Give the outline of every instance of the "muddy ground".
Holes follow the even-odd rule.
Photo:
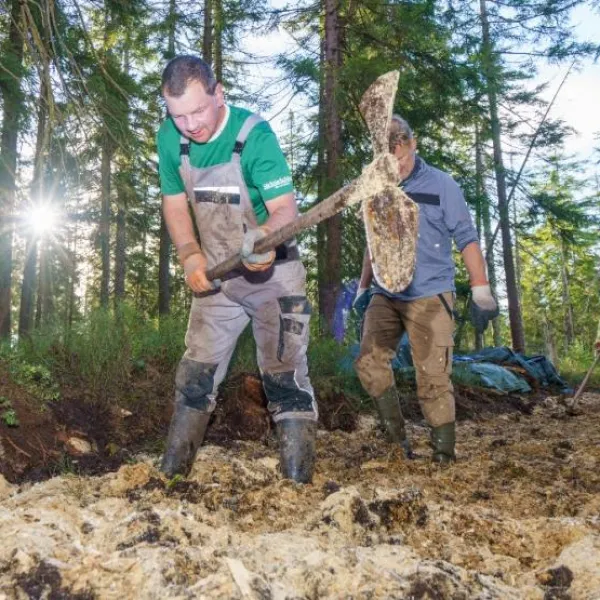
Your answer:
[[[507,397],[459,389],[459,460],[455,466],[440,471],[428,462],[427,434],[411,390],[406,390],[403,398],[418,459],[408,462],[385,441],[372,414],[356,414],[354,403],[337,393],[321,398],[323,420],[318,437],[318,462],[313,485],[301,486],[279,478],[277,446],[265,415],[259,383],[248,377],[230,384],[189,479],[166,481],[156,469],[169,409],[162,404],[117,406],[95,413],[89,405],[79,416],[66,398],[60,406],[39,413],[37,424],[25,408],[32,401],[0,379],[23,418],[18,429],[0,425],[3,476],[0,481],[0,597],[65,599],[122,598],[365,599],[459,599],[482,598],[600,599],[600,393],[585,393],[575,412],[558,396]]]

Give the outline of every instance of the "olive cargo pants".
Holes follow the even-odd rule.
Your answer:
[[[359,377],[364,388],[372,397],[377,398],[395,383],[391,364],[400,340],[405,330],[408,335],[416,375],[418,400],[424,416],[430,426],[435,427],[455,421],[455,403],[450,378],[452,367],[454,321],[451,314],[453,303],[453,293],[447,292],[442,295],[447,304],[438,296],[425,297],[409,302],[391,299],[382,294],[375,294],[365,314],[360,353],[355,365]]]

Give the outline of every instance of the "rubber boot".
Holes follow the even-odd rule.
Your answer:
[[[312,479],[315,459],[315,441],[317,425],[314,421],[306,419],[284,419],[276,423],[276,431],[279,442],[280,452],[280,469],[284,478],[293,480],[299,483],[311,483]]]
[[[450,422],[431,429],[431,444],[433,448],[432,462],[442,465],[448,465],[456,460],[455,449],[455,422]]]
[[[171,478],[176,475],[188,475],[195,459],[197,451],[203,440],[210,417],[210,413],[203,412],[177,402],[171,421],[165,450],[160,469],[167,477]]]
[[[406,432],[405,424],[400,405],[398,393],[394,385],[385,391],[382,395],[375,399],[375,403],[379,413],[382,424],[387,434],[389,441],[402,447],[404,454],[408,459],[414,457]]]

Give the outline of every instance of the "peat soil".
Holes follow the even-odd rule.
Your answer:
[[[167,480],[156,470],[168,424],[172,382],[164,384],[158,375],[145,374],[126,404],[113,403],[103,410],[63,389],[62,400],[43,409],[5,374],[0,374],[0,396],[9,397],[19,419],[19,427],[0,424],[0,448],[3,476],[0,481],[0,598],[245,598],[268,599],[368,598],[465,599],[475,598],[600,599],[600,393],[586,391],[575,409],[560,395],[501,396],[480,390],[457,388],[458,428],[458,462],[442,471],[430,465],[427,431],[410,387],[401,396],[418,459],[409,462],[385,440],[374,416],[363,410],[359,415],[353,402],[335,391],[320,395],[321,420],[317,442],[317,465],[313,485],[301,486],[279,477],[277,443],[270,428],[260,383],[253,375],[239,375],[225,385],[206,440],[188,479]]]
[[[99,398],[75,380],[61,384],[60,401],[42,402],[35,394],[13,381],[6,366],[0,362],[0,397],[6,400],[18,419],[18,426],[13,426],[0,417],[0,474],[10,482],[40,481],[67,472],[83,475],[95,475],[116,470],[140,452],[162,453],[172,411],[173,385],[174,377],[150,366],[133,376],[122,394]],[[226,447],[239,440],[268,442],[272,430],[261,381],[255,374],[237,374],[225,381],[221,388],[217,408],[213,415],[207,435],[207,442]],[[456,386],[457,419],[478,421],[494,414],[531,414],[535,406],[546,399],[546,393],[538,390],[526,397]],[[360,412],[372,410],[371,406],[359,407],[356,401],[333,389],[317,389],[316,394],[320,412],[319,427],[328,431],[354,432]],[[423,422],[413,386],[408,384],[401,396],[403,411],[407,419],[416,423]]]

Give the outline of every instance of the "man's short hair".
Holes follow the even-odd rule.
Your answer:
[[[217,82],[210,66],[203,60],[197,56],[189,55],[180,55],[169,61],[162,74],[162,78],[161,89],[164,94],[173,97],[180,97],[185,91],[190,82],[199,81],[203,86],[207,94],[212,95],[214,93]]]
[[[413,139],[414,139],[413,131],[407,121],[398,115],[393,113],[389,131],[389,149],[391,153],[393,153],[397,145],[401,145]]]

